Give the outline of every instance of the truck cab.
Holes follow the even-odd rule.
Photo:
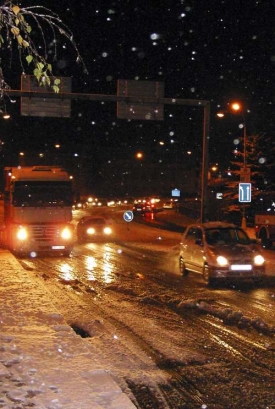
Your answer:
[[[10,250],[18,254],[28,254],[34,257],[40,253],[61,253],[65,255],[69,255],[73,246],[73,227],[71,223],[72,219],[72,204],[73,200],[72,181],[68,173],[63,168],[48,166],[35,166],[31,167],[19,167],[5,168],[5,176],[6,182],[4,196],[4,205],[5,243]]]

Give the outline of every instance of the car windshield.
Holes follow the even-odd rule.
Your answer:
[[[211,228],[206,230],[205,233],[206,238],[206,242],[211,245],[220,244],[232,244],[236,243],[241,244],[250,244],[251,242],[248,236],[245,231],[240,228],[228,227],[226,228]]]
[[[105,224],[105,220],[100,218],[94,218],[92,219],[84,220],[85,222],[86,223],[94,225],[103,225]]]

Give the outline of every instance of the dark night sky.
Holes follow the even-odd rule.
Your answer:
[[[218,109],[226,109],[228,103],[236,99],[241,100],[250,112],[246,113],[248,132],[259,133],[273,138],[274,130],[275,34],[274,13],[275,9],[274,0],[207,0],[116,0],[112,1],[94,0],[30,0],[21,2],[23,6],[39,4],[57,12],[74,33],[74,37],[90,74],[84,74],[83,68],[77,64],[71,46],[62,39],[58,39],[59,55],[54,68],[56,75],[73,76],[73,92],[116,95],[117,79],[163,81],[165,85],[165,97],[175,97],[187,99],[203,99],[211,101],[210,162],[228,159],[233,148],[233,136],[239,132],[237,117],[218,122],[214,115]],[[107,103],[74,101],[71,119],[51,119],[19,118],[19,103],[12,105],[13,119],[5,131],[16,150],[29,148],[42,150],[58,141],[63,144],[68,152],[92,153],[95,163],[130,156],[138,149],[143,149],[148,158],[161,156],[159,141],[163,140],[166,144],[163,153],[168,158],[175,153],[175,145],[183,161],[187,150],[192,150],[196,156],[201,157],[201,136],[202,112],[197,108],[185,108],[165,107],[165,121],[153,122],[127,121],[116,118],[116,103]],[[20,88],[20,72],[14,77],[17,68],[13,68],[11,82],[13,88]]]

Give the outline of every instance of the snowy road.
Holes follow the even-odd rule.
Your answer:
[[[35,272],[46,284],[52,295],[53,301],[66,320],[86,342],[99,369],[109,370],[139,409],[229,409],[270,409],[275,407],[275,325],[274,321],[275,291],[274,284],[257,288],[250,284],[219,288],[207,288],[201,278],[191,274],[187,277],[180,277],[177,266],[178,245],[180,234],[125,222],[115,214],[111,216],[116,238],[108,242],[77,244],[71,258],[46,258],[31,260],[24,259],[20,262],[27,269]]]

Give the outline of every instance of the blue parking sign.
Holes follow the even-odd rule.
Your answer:
[[[251,202],[251,183],[239,183],[239,202],[243,203],[250,202]]]

